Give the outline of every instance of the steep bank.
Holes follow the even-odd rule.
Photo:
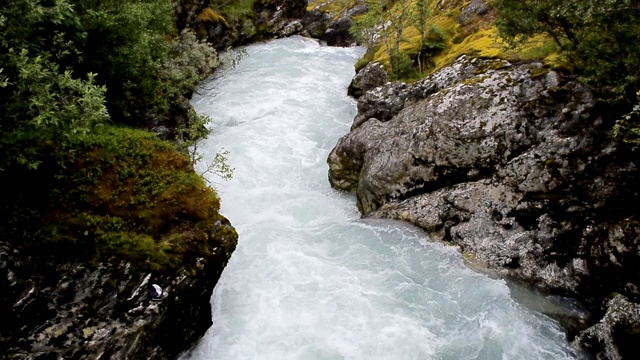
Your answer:
[[[582,333],[577,342],[593,352],[612,359],[623,358],[630,350],[638,330],[638,261],[639,225],[636,207],[638,171],[635,159],[610,137],[612,111],[589,90],[576,81],[534,63],[514,64],[500,60],[484,60],[461,57],[452,65],[412,85],[393,83],[371,90],[358,100],[358,112],[350,133],[340,139],[328,158],[330,181],[335,188],[356,192],[359,208],[365,217],[398,219],[408,221],[425,229],[432,238],[454,244],[478,264],[545,290],[582,299],[594,311],[596,321],[615,303],[621,319],[605,322]],[[607,301],[614,295],[632,300]]]
[[[211,324],[211,291],[236,245],[237,233],[219,212],[220,200],[195,170],[187,149],[206,134],[207,119],[196,115],[187,100],[201,81],[210,75],[220,63],[216,52],[189,32],[176,30],[175,1],[159,0],[118,2],[62,0],[54,2],[7,0],[0,9],[0,180],[2,184],[0,210],[0,357],[23,359],[46,358],[92,359],[97,358],[174,358],[201,337]],[[142,128],[153,129],[155,133],[145,132]]]
[[[211,292],[237,243],[237,234],[226,219],[219,214],[219,198],[194,171],[191,162],[168,143],[149,133],[124,129],[113,129],[82,144],[83,152],[69,162],[64,176],[45,168],[20,174],[4,175],[2,238],[0,242],[0,284],[3,290],[0,299],[0,352],[13,359],[68,358],[81,359],[174,358],[200,338],[211,324]],[[149,292],[153,283],[164,289],[160,301],[154,301]],[[31,187],[31,193],[17,192],[13,189]]]

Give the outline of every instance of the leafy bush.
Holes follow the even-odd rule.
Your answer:
[[[501,36],[512,44],[520,43],[537,34],[548,34],[557,44],[576,72],[582,74],[585,80],[600,85],[611,86],[613,91],[620,94],[638,82],[640,73],[640,9],[636,0],[496,0],[492,3],[499,13],[497,24]]]
[[[208,247],[202,245],[211,239],[214,221],[220,219],[218,198],[195,171],[185,149],[207,133],[203,119],[190,110],[186,98],[219,63],[218,54],[187,31],[176,34],[173,0],[4,0],[0,12],[0,181],[4,185],[0,207],[0,236],[30,251],[51,252],[55,255],[74,254],[122,257],[143,262],[150,269],[177,265],[187,251],[205,252]],[[176,113],[182,116],[177,132],[183,141],[182,150],[148,132],[116,127],[125,124],[143,127],[148,123],[171,124]]]
[[[632,145],[635,150],[640,143],[640,111],[638,103],[640,93],[636,93],[640,85],[640,3],[636,0],[505,0],[495,0],[494,4],[500,15],[497,24],[501,36],[512,44],[518,44],[537,34],[544,33],[554,39],[562,54],[584,81],[598,87],[619,108],[633,108],[618,120],[613,129],[613,135]]]
[[[613,133],[614,137],[621,138],[624,142],[632,145],[634,150],[637,150],[640,145],[640,91],[638,91],[636,95],[636,102],[632,109],[620,119],[616,123],[613,129]]]
[[[0,84],[0,116],[2,123],[0,130],[0,169],[22,166],[34,169],[43,162],[43,151],[50,151],[49,143],[55,142],[60,152],[69,151],[70,138],[83,136],[109,119],[106,108],[106,88],[96,84],[94,72],[75,74],[72,69],[64,66],[68,58],[79,55],[72,42],[64,36],[65,31],[77,23],[72,6],[64,1],[53,2],[50,6],[44,6],[35,1],[21,1],[11,0],[0,11],[0,61],[3,75]]]
[[[431,23],[432,16],[429,2],[422,0],[413,1],[405,0],[393,2],[382,0],[371,0],[367,2],[368,6],[367,13],[355,19],[349,32],[357,39],[359,43],[367,47],[366,60],[359,61],[357,67],[372,61],[376,53],[375,48],[384,48],[386,55],[387,66],[393,79],[416,79],[424,69],[423,62],[429,62],[430,58],[444,48],[445,33],[438,27]],[[411,42],[405,36],[405,32],[411,28],[418,33],[417,52],[411,54],[401,49],[401,44]],[[417,68],[413,63],[412,56],[417,59]]]
[[[18,164],[34,168],[44,161],[38,155],[44,142],[56,145],[47,149],[67,153],[70,137],[87,135],[94,127],[108,121],[143,127],[149,124],[171,124],[173,113],[195,89],[199,82],[211,74],[219,62],[216,52],[187,31],[175,35],[174,3],[170,0],[141,0],[135,1],[97,0],[89,1],[67,0],[48,1],[30,0],[8,0],[0,10],[0,62],[2,69],[0,80],[0,116],[3,120],[0,136],[0,169]]]

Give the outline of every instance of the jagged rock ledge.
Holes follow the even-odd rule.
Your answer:
[[[211,297],[213,289],[237,242],[237,234],[225,218],[214,220],[212,236],[207,245],[209,251],[189,254],[179,268],[166,271],[149,271],[136,262],[112,258],[95,262],[79,259],[62,259],[44,254],[29,254],[4,241],[0,241],[0,283],[3,292],[0,301],[3,318],[0,352],[11,359],[144,359],[164,359],[175,358],[198,341],[212,324]],[[158,284],[163,290],[163,300],[155,301],[148,295],[151,284]]]
[[[211,297],[213,289],[237,244],[238,235],[227,219],[219,213],[220,201],[217,195],[194,170],[192,162],[172,145],[147,132],[125,128],[112,128],[83,142],[83,153],[76,153],[63,170],[48,172],[46,167],[5,177],[5,186],[0,233],[0,353],[10,359],[162,359],[175,358],[201,338],[212,323]],[[150,296],[153,284],[162,288],[162,296]],[[30,191],[10,191],[23,188]]]
[[[395,82],[367,91],[358,101],[358,111],[350,133],[341,138],[329,156],[329,178],[333,187],[357,193],[358,206],[365,217],[398,219],[407,221],[425,229],[431,238],[457,245],[475,264],[551,293],[580,299],[594,314],[595,322],[611,309],[611,294],[618,294],[638,309],[640,279],[640,220],[636,206],[638,173],[636,160],[610,137],[612,111],[592,91],[573,79],[534,63],[514,64],[501,60],[474,59],[462,56],[455,63],[412,85]],[[590,328],[577,337],[576,344],[606,358],[617,359],[629,350],[638,336],[638,323],[627,319],[605,322]]]

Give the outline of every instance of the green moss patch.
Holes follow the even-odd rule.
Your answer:
[[[70,156],[66,170],[42,173],[43,187],[34,198],[22,204],[14,202],[12,209],[22,214],[17,221],[33,223],[32,232],[11,236],[21,237],[30,250],[60,255],[85,256],[97,259],[114,256],[138,262],[140,266],[151,270],[172,269],[180,266],[186,255],[207,256],[215,246],[226,246],[219,236],[233,240],[237,238],[236,234],[216,234],[220,229],[214,223],[224,220],[218,213],[220,204],[217,196],[194,171],[191,162],[172,145],[147,132],[123,128],[110,128],[77,142]]]

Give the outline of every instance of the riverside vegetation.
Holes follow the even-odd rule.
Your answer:
[[[15,1],[7,2],[0,11],[2,86],[0,90],[0,116],[2,120],[0,177],[6,185],[3,206],[2,234],[21,246],[62,243],[77,245],[79,249],[94,249],[96,254],[118,254],[146,261],[151,268],[179,263],[179,257],[171,260],[169,254],[180,255],[180,236],[174,236],[169,242],[158,235],[167,229],[166,224],[184,216],[200,221],[212,216],[204,208],[217,209],[218,199],[191,170],[185,151],[207,132],[205,125],[208,120],[190,110],[186,99],[206,76],[210,75],[219,63],[217,53],[187,30],[178,33],[175,26],[174,3],[162,0],[126,2],[114,1]],[[201,202],[183,205],[182,213],[165,205],[202,192],[206,193]],[[166,137],[171,143],[135,129],[167,128]]]
[[[0,178],[3,183],[0,230],[0,312],[5,320],[0,325],[0,352],[14,358],[173,358],[200,338],[212,323],[210,295],[236,244],[237,232],[219,212],[220,201],[217,195],[193,169],[198,141],[207,135],[208,117],[196,115],[188,100],[200,82],[221,66],[235,62],[218,56],[217,50],[264,37],[281,36],[300,30],[300,24],[290,24],[286,17],[303,13],[304,1],[148,0],[6,0],[0,10]],[[233,174],[222,152],[205,161],[206,170],[227,179]],[[165,298],[161,303],[151,302],[146,291],[151,282],[162,286]]]
[[[47,291],[56,288],[41,271],[61,272],[60,309],[69,297],[63,263],[81,261],[95,272],[77,266],[71,273],[89,272],[85,279],[101,279],[104,267],[127,276],[105,277],[105,293],[134,293],[125,305],[118,303],[116,309],[137,308],[144,302],[134,283],[147,284],[149,273],[179,289],[211,289],[235,245],[236,233],[218,213],[219,198],[193,170],[190,149],[206,132],[207,119],[192,112],[187,100],[200,82],[221,63],[215,50],[266,38],[305,32],[300,23],[288,20],[306,17],[306,10],[321,9],[332,14],[322,22],[353,22],[352,35],[368,48],[357,69],[372,63],[382,63],[393,78],[411,82],[444,69],[462,56],[520,61],[539,61],[519,78],[558,85],[542,107],[560,111],[569,85],[599,99],[591,114],[567,108],[579,115],[564,127],[574,131],[577,117],[608,113],[594,124],[595,143],[617,151],[604,154],[591,151],[585,179],[596,176],[603,164],[615,162],[635,180],[632,170],[640,137],[639,83],[640,7],[638,0],[548,0],[540,1],[484,0],[309,1],[287,0],[184,0],[90,1],[68,0],[6,0],[0,10],[0,177],[4,186],[0,230],[0,268],[5,292],[0,309],[12,317],[1,325],[0,352],[15,351],[20,354],[77,351],[82,339],[92,339],[97,354],[132,350],[135,354],[175,355],[195,340],[208,325],[201,322],[175,348],[162,353],[162,336],[137,342],[135,334],[164,326],[159,318],[186,319],[210,310],[205,290],[200,294],[205,300],[192,307],[176,301],[170,311],[152,318],[145,326],[132,329],[133,317],[114,327],[112,341],[96,330],[114,317],[111,304],[84,301],[81,295],[74,300],[83,315],[101,313],[92,324],[77,322],[78,334],[65,339],[65,313],[43,325],[35,318],[47,312]],[[525,219],[527,232],[548,204],[559,201],[544,224],[555,234],[576,234],[581,225],[553,217],[573,203],[559,192],[531,194],[527,207],[499,217]],[[463,61],[457,65],[471,69],[462,85],[479,89],[506,65],[501,60],[469,65]],[[611,226],[616,250],[637,228],[636,212]],[[199,272],[201,255],[218,263],[219,267],[205,271],[212,279],[204,285],[197,279],[178,281]],[[620,275],[624,295],[637,302],[634,278],[637,273],[627,260],[628,273]],[[400,205],[394,203],[376,211],[380,215],[422,221]],[[449,238],[466,214],[447,214],[440,229]],[[391,85],[398,93],[391,97],[396,106],[383,120],[388,120],[404,107],[407,88]],[[609,202],[606,209],[616,209],[634,199],[632,189],[621,189],[618,203]],[[545,158],[544,167],[562,170],[561,153]],[[373,99],[375,93],[361,101],[383,111],[389,98]],[[321,35],[326,24],[312,26],[313,19],[302,19],[310,34]],[[586,235],[590,243],[608,230],[606,221]],[[613,291],[617,284],[595,288],[594,307],[606,291]],[[221,155],[211,169],[229,176]],[[590,209],[578,213],[600,219],[606,211]],[[416,87],[426,97],[435,89],[419,82]],[[367,127],[374,123],[363,115],[358,126]],[[485,176],[484,168],[468,178],[475,181]],[[589,336],[609,346],[598,331]],[[45,260],[39,271],[26,265]],[[557,73],[569,74],[570,80],[556,80]],[[14,348],[11,339],[29,339]],[[592,258],[610,267],[605,256]],[[619,335],[631,339],[635,330]],[[601,314],[614,307],[602,305]],[[94,281],[79,282],[94,288]],[[483,209],[475,214],[484,221]],[[481,121],[479,131],[489,131]],[[23,322],[19,330],[10,324]],[[354,159],[341,158],[346,165]]]
[[[354,18],[351,32],[361,44],[367,47],[367,53],[356,66],[357,71],[370,62],[379,62],[385,65],[392,78],[411,82],[453,63],[462,54],[483,58],[500,58],[512,61],[540,60],[549,68],[567,70],[580,77],[583,82],[599,90],[610,101],[625,110],[617,114],[619,119],[614,134],[633,146],[639,145],[638,105],[632,110],[633,104],[640,104],[640,56],[640,15],[640,2],[632,0],[595,1],[591,0],[557,1],[553,0],[537,1],[497,0],[490,1],[434,0],[366,0],[368,12]]]

